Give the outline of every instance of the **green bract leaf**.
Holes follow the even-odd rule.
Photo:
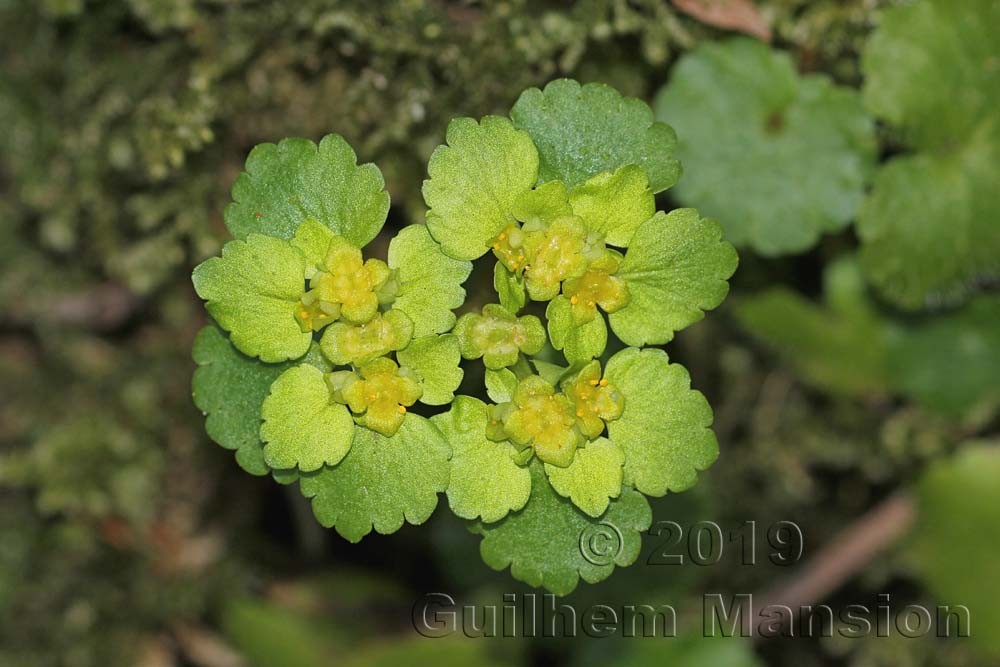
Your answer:
[[[624,482],[651,496],[663,496],[668,491],[682,491],[696,484],[698,471],[704,470],[718,457],[718,442],[710,427],[713,417],[711,408],[702,394],[690,388],[690,376],[682,366],[670,363],[663,350],[627,348],[611,357],[605,369],[605,377],[616,386],[624,397],[624,410],[621,417],[608,423],[609,439],[625,452]]]
[[[195,268],[192,278],[196,292],[209,303],[205,306],[222,328],[230,332],[233,344],[242,352],[268,362],[277,362],[300,357],[306,353],[312,340],[310,331],[302,331],[295,316],[305,283],[306,261],[301,252],[284,240],[251,233],[245,241],[231,241],[224,246],[221,257],[210,258]]]
[[[485,384],[489,398],[496,403],[510,402],[518,383],[517,376],[508,368],[503,368],[498,370],[487,369],[485,373]]]
[[[953,460],[940,462],[930,468],[918,485],[918,515],[913,537],[912,555],[918,570],[941,604],[966,606],[971,622],[971,639],[994,655],[1000,656],[1000,636],[991,630],[1000,624],[1000,610],[995,603],[1000,590],[995,549],[995,528],[1000,521],[1000,441],[969,442]]]
[[[599,313],[593,320],[581,325],[575,324],[569,299],[561,295],[553,299],[546,308],[546,316],[550,341],[555,349],[561,350],[570,364],[586,362],[603,354],[607,341],[607,327],[603,315]]]
[[[199,367],[194,374],[192,385],[194,404],[206,414],[205,428],[210,438],[226,449],[235,450],[237,463],[246,471],[255,475],[266,475],[269,470],[263,455],[263,445],[260,439],[261,406],[275,380],[294,363],[268,364],[242,354],[231,344],[222,330],[215,326],[207,326],[200,331],[193,345],[193,358]],[[301,362],[311,364],[325,371],[329,367],[314,344]]]
[[[336,465],[348,453],[355,435],[355,425],[350,413],[345,405],[332,402],[330,391],[324,378],[324,373],[313,366],[303,364],[289,369],[276,379],[261,407],[262,425],[259,433],[264,443],[264,460],[272,468],[286,469],[296,467],[303,472],[311,472],[325,465]]]
[[[510,271],[500,262],[496,262],[494,268],[494,288],[498,295],[500,304],[508,311],[515,314],[523,308],[526,302],[525,286],[523,276]]]
[[[374,528],[377,533],[388,534],[399,529],[404,523],[421,524],[429,518],[438,503],[437,494],[445,491],[448,485],[450,448],[437,429],[427,420],[415,414],[408,414],[395,435],[388,438],[366,428],[357,428],[354,442],[348,455],[335,467],[301,475],[300,484],[303,495],[312,499],[313,512],[324,527],[335,527],[338,533],[350,542],[358,542]]]
[[[419,384],[423,391],[419,401],[429,405],[443,405],[451,402],[464,374],[459,366],[461,359],[458,341],[453,334],[417,337],[404,349],[396,353],[399,364],[415,372]]]
[[[325,268],[325,260],[331,248],[331,243],[336,237],[333,231],[316,220],[308,219],[299,226],[289,243],[301,252],[306,261],[306,278],[311,278],[315,273],[317,269]]]
[[[447,129],[447,145],[439,146],[431,156],[428,167],[429,179],[424,181],[423,195],[428,207],[427,226],[446,254],[459,259],[475,259],[487,251],[493,238],[513,220],[511,209],[516,198],[534,185],[538,175],[538,153],[527,133],[516,129],[506,117],[487,116],[479,123],[469,117],[452,120]]]
[[[570,189],[603,172],[612,172],[623,166],[636,163],[646,171],[653,193],[667,189],[676,183],[681,173],[680,163],[674,157],[677,138],[672,128],[664,123],[655,122],[648,104],[638,99],[625,97],[609,86],[592,82],[582,86],[575,80],[561,79],[550,82],[543,90],[532,88],[523,92],[510,112],[516,126],[528,131],[540,154],[539,182],[561,180]]]
[[[550,181],[520,195],[512,207],[512,213],[517,220],[534,225],[545,223],[558,218],[573,215],[573,210],[570,204],[566,185],[560,181]]]
[[[862,242],[861,259],[866,275],[882,294],[901,306],[912,309],[928,305],[962,300],[980,279],[1000,276],[1000,199],[997,188],[997,166],[1000,162],[1000,129],[981,134],[962,147],[948,153],[921,154],[893,159],[877,174],[872,191],[862,208],[857,227]]]
[[[316,220],[361,248],[374,239],[383,226],[389,207],[389,195],[384,190],[384,180],[378,168],[372,164],[357,165],[356,154],[341,136],[333,134],[324,137],[318,145],[306,139],[285,139],[276,145],[267,143],[256,146],[247,158],[244,172],[237,179],[232,190],[233,201],[225,210],[225,223],[235,238],[244,239],[253,232],[290,240],[305,220]]]
[[[695,209],[678,209],[666,214],[659,212],[638,229],[616,275],[626,281],[631,298],[625,307],[609,315],[611,327],[620,339],[629,345],[636,346],[662,344],[672,340],[674,333],[703,318],[704,312],[719,305],[728,292],[727,280],[737,268],[738,258],[733,246],[722,240],[722,231],[715,222],[701,218]]]
[[[926,0],[888,9],[882,13],[878,29],[866,44],[861,65],[865,73],[864,98],[867,106],[876,114],[890,122],[902,126],[915,144],[923,149],[950,145],[970,138],[984,120],[994,116],[1000,105],[1000,69],[995,65],[1000,56],[1000,43],[997,39],[996,26],[1000,25],[1000,6],[992,0]]]
[[[575,589],[581,576],[587,583],[595,583],[609,577],[615,566],[626,566],[634,563],[641,549],[641,533],[649,528],[653,516],[644,496],[629,488],[624,489],[620,498],[611,502],[605,514],[598,518],[589,517],[553,491],[539,462],[531,465],[531,496],[523,509],[494,524],[477,524],[472,529],[484,537],[479,549],[486,564],[498,571],[510,566],[512,577],[533,586],[541,586],[556,595],[567,595]]]
[[[563,378],[571,369],[562,365],[551,363],[536,359],[532,359],[531,363],[538,375],[554,386],[558,386],[560,382]]]
[[[798,252],[815,245],[822,233],[841,229],[855,217],[873,167],[876,149],[872,121],[863,110],[860,97],[852,90],[835,86],[825,75],[799,76],[790,57],[756,40],[737,38],[721,43],[707,41],[681,59],[656,101],[657,118],[671,123],[679,133],[678,153],[687,173],[675,189],[677,199],[720,221],[728,240],[737,245],[748,245],[764,255]]]
[[[457,319],[452,311],[463,304],[466,292],[462,286],[471,271],[471,262],[456,260],[446,256],[423,225],[412,225],[402,229],[390,243],[388,254],[388,266],[396,272],[397,291],[393,307],[406,313],[414,323],[414,337],[420,337],[449,331]]]
[[[552,488],[560,495],[568,498],[580,509],[592,517],[599,517],[607,508],[611,498],[616,498],[621,494],[623,473],[622,468],[625,458],[624,454],[619,447],[605,438],[598,438],[577,449],[572,463],[565,469],[545,463],[545,470]]]
[[[458,396],[449,412],[434,416],[431,420],[453,448],[451,475],[447,493],[451,508],[460,518],[481,520],[488,523],[500,520],[511,511],[521,509],[528,500],[531,489],[531,476],[529,470],[515,463],[514,458],[518,452],[508,441],[496,442],[486,439],[487,410],[485,404],[475,398]]]
[[[625,248],[639,226],[655,213],[655,203],[653,195],[649,188],[646,172],[638,165],[628,165],[615,171],[598,174],[574,189],[569,196],[573,214],[580,217],[584,222],[588,230],[602,236],[608,244]]]

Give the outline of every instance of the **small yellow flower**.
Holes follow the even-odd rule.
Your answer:
[[[408,407],[413,405],[422,395],[422,389],[417,382],[398,367],[396,363],[387,357],[380,357],[362,367],[359,378],[352,382],[345,383],[341,391],[344,399],[355,414],[362,415],[364,425],[386,436],[393,436],[403,423]]]

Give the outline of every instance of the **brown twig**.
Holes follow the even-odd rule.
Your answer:
[[[806,562],[789,580],[755,597],[761,599],[761,604],[754,603],[754,608],[763,609],[771,605],[783,605],[794,610],[820,602],[859,572],[878,554],[888,549],[908,532],[916,517],[916,504],[914,498],[906,492],[899,492],[880,503],[840,532],[813,557]]]
[[[111,331],[121,326],[133,315],[140,305],[139,297],[123,286],[113,283],[105,283],[75,294],[70,295],[52,304],[45,317],[55,324],[77,326],[99,332]]]

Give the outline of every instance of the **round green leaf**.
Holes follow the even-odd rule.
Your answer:
[[[393,307],[406,313],[414,323],[414,336],[419,337],[449,331],[455,323],[456,317],[452,311],[464,303],[466,293],[462,285],[470,273],[472,266],[470,262],[453,259],[445,255],[423,225],[411,225],[404,228],[390,241],[387,260],[389,267],[395,271],[398,288]]]
[[[1000,131],[992,131],[976,137],[968,143],[948,153],[923,153],[890,160],[878,173],[871,192],[860,213],[857,230],[862,242],[861,255],[862,266],[868,278],[881,294],[900,306],[911,309],[957,302],[965,298],[982,280],[1000,276],[1000,196],[997,189],[997,166],[1000,162]]]
[[[237,463],[245,470],[254,475],[266,475],[270,469],[264,460],[263,445],[260,439],[261,405],[268,394],[272,383],[294,364],[307,363],[323,370],[329,370],[327,362],[320,353],[317,345],[313,344],[305,357],[299,361],[279,364],[267,364],[241,353],[233,346],[219,327],[211,325],[203,328],[196,337],[193,347],[193,357],[198,367],[194,373],[192,385],[194,403],[206,416],[205,428],[210,438],[226,449],[234,450]]]
[[[640,165],[646,172],[651,189],[655,194],[676,184],[681,172],[680,164],[674,156],[677,138],[671,126],[655,121],[649,106],[641,100],[622,96],[617,90],[603,84],[591,83],[582,86],[574,80],[560,79],[550,82],[542,91],[534,87],[523,92],[511,111],[515,126],[528,131],[540,154],[539,181],[561,180],[567,187],[572,188],[603,172],[612,172],[620,167],[632,164]]]
[[[733,247],[722,239],[721,229],[713,220],[703,219],[695,209],[678,209],[666,214],[659,212],[638,229],[616,275],[625,280],[630,294],[629,304],[609,316],[610,325],[617,336],[628,345],[637,346],[662,344],[672,340],[674,333],[704,318],[704,312],[719,305],[728,293],[727,279],[734,273],[738,263],[738,257]]]
[[[267,143],[256,146],[246,160],[245,170],[237,179],[232,190],[233,201],[224,211],[225,224],[234,237],[242,240],[253,232],[291,240],[301,223],[310,219],[320,222],[359,247],[367,245],[381,230],[389,209],[389,199],[380,170],[373,164],[358,165],[354,151],[342,137],[330,133],[318,145],[306,139],[285,139],[276,145]]]
[[[861,65],[865,75],[863,92],[866,105],[877,115],[894,124],[902,126],[909,138],[920,148],[944,147],[969,139],[984,120],[994,117],[1000,105],[1000,69],[996,64],[1000,56],[1000,42],[997,38],[997,28],[1000,24],[1000,5],[993,0],[924,0],[889,8],[881,14],[878,28],[865,45]]]
[[[705,470],[718,457],[718,445],[715,435],[710,428],[713,418],[711,407],[701,393],[691,389],[689,373],[680,365],[669,363],[666,353],[658,349],[627,348],[611,357],[606,366],[605,376],[625,397],[624,411],[620,418],[608,423],[609,439],[625,452],[624,483],[635,486],[640,492],[657,497],[665,495],[667,491],[682,491],[696,484],[698,471]]]
[[[866,47],[862,65],[865,75],[865,100],[875,113],[900,127],[905,136],[925,153],[890,160],[880,171],[858,220],[858,232],[862,242],[862,262],[869,280],[894,304],[910,309],[960,301],[977,286],[1000,275],[1000,227],[994,223],[1000,213],[1000,200],[996,188],[996,166],[1000,160],[1000,135],[993,117],[1000,102],[1000,44],[995,35],[1000,6],[990,0],[929,0],[886,10],[879,28]]]
[[[611,502],[607,511],[599,518],[590,517],[579,510],[568,500],[555,493],[548,482],[542,465],[536,461],[531,466],[531,496],[524,508],[493,524],[476,523],[471,529],[483,536],[480,552],[485,563],[494,569],[501,570],[509,566],[513,577],[532,586],[543,587],[555,595],[567,595],[575,589],[580,578],[589,583],[595,583],[609,577],[616,566],[627,566],[635,562],[641,549],[642,534],[651,524],[652,512],[644,496],[630,488],[624,489],[620,498]]]
[[[259,434],[264,442],[264,460],[272,468],[286,469],[296,467],[303,472],[315,471],[324,465],[335,465],[342,460],[350,448],[355,435],[355,424],[346,405],[333,402],[323,372],[312,366],[303,364],[289,369],[275,380],[261,408],[262,423]]]
[[[860,97],[852,90],[836,86],[824,75],[799,76],[790,57],[756,40],[737,38],[721,43],[707,41],[682,58],[673,70],[669,84],[659,93],[656,102],[657,118],[672,123],[679,135],[678,155],[685,166],[685,176],[674,190],[679,201],[720,222],[728,240],[739,246],[747,245],[764,255],[800,252],[814,245],[823,233],[842,229],[855,217],[873,168],[876,149],[872,121],[863,110]]]
[[[500,520],[510,512],[521,509],[528,500],[531,489],[531,475],[527,468],[517,465],[514,460],[518,450],[507,441],[495,442],[486,438],[487,410],[485,404],[472,397],[458,396],[449,412],[437,415],[431,419],[453,448],[450,482],[447,491],[450,507],[455,514],[464,519],[481,519],[488,523]]]
[[[625,458],[624,453],[617,445],[602,437],[589,442],[583,447],[576,450],[572,463],[564,468],[545,463],[545,470],[552,488],[561,496],[569,498],[575,506],[592,517],[599,517],[607,508],[611,498],[617,498],[622,490],[623,466]]]
[[[312,339],[311,332],[303,332],[294,316],[305,288],[306,260],[300,251],[284,240],[252,233],[245,241],[237,240],[227,243],[223,248],[221,257],[210,258],[195,268],[192,278],[196,293],[207,301],[206,308],[222,328],[230,332],[232,342],[240,351],[266,362],[278,362],[301,357],[309,348]]]
[[[489,250],[489,244],[503,228],[515,221],[510,210],[518,196],[532,188],[538,176],[538,153],[527,133],[514,128],[509,119],[497,116],[487,116],[479,123],[470,118],[453,119],[447,129],[447,145],[439,146],[431,156],[428,166],[429,179],[423,182],[423,196],[428,207],[427,226],[446,254],[457,259],[475,259]]]
[[[451,402],[454,397],[454,392],[460,384],[464,373],[460,366],[461,356],[457,339],[453,334],[427,336],[413,339],[407,347],[397,352],[397,356],[400,366],[413,370],[423,391],[419,401],[428,405],[443,405]]]
[[[394,533],[406,522],[419,525],[428,519],[436,507],[439,493],[444,492],[448,485],[450,448],[437,429],[427,419],[411,413],[407,415],[398,432],[389,438],[366,428],[358,427],[350,453],[335,467],[325,467],[313,473],[302,473],[299,485],[304,496],[311,498],[314,514],[324,527],[334,527],[341,536],[352,542],[358,542],[373,529],[380,534]]]

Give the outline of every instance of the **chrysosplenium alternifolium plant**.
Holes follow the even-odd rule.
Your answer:
[[[224,218],[235,239],[194,271],[194,286],[217,324],[203,329],[195,344],[194,400],[207,416],[206,429],[249,472],[300,485],[320,522],[352,541],[426,521],[444,491],[452,511],[483,536],[481,552],[488,565],[559,594],[571,592],[581,576],[591,583],[634,561],[652,514],[645,498],[688,488],[717,455],[710,408],[685,371],[657,347],[723,301],[738,258],[718,227],[691,208],[657,213],[653,194],[674,185],[680,174],[672,128],[654,120],[649,107],[606,86],[562,80],[524,92],[508,117],[456,118],[431,158],[424,187],[427,224],[405,227],[390,241],[386,260],[373,257],[367,247],[383,226],[390,203],[377,167],[361,164],[343,138],[330,134],[318,144],[295,138],[253,149]],[[474,259],[492,259],[496,302],[457,316]],[[462,359],[485,365],[485,401],[456,393],[463,376]],[[589,549],[581,537],[597,524],[611,527],[620,539],[611,552]],[[411,409],[416,403],[442,407],[429,419]],[[607,358],[609,328],[625,347]]]

